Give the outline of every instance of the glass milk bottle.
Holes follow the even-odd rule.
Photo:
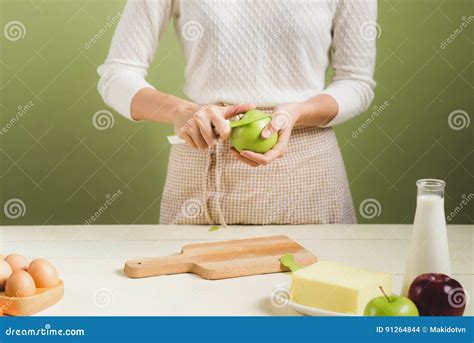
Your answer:
[[[407,257],[405,271],[405,275],[402,288],[402,295],[406,296],[412,282],[418,275],[426,273],[441,273],[451,275],[448,242],[444,208],[444,194],[445,182],[441,180],[431,179],[423,179],[417,181],[417,200],[416,211],[412,234]]]

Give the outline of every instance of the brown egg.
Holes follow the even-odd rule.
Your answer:
[[[34,281],[30,274],[25,271],[21,269],[18,269],[12,273],[12,274],[8,279],[6,283],[5,290],[5,295],[12,297],[26,297],[34,295],[36,293],[36,289]]]
[[[10,276],[12,274],[12,270],[9,264],[3,260],[0,260],[0,291],[3,291],[5,288],[5,284],[7,280]]]
[[[34,281],[37,288],[44,288],[53,287],[57,285],[59,281],[58,273],[55,267],[48,261],[39,257],[38,259],[33,260],[30,264],[28,268],[28,272],[32,277]]]
[[[19,269],[25,270],[26,271],[28,267],[29,263],[27,258],[21,255],[17,254],[11,254],[5,257],[5,261],[10,265],[13,271],[15,271]]]

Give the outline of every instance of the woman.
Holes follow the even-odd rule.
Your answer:
[[[98,70],[100,75],[99,90],[105,102],[129,119],[139,121],[146,120],[174,124],[175,132],[188,144],[172,146],[161,209],[160,222],[166,224],[270,224],[355,223],[355,216],[346,174],[339,147],[332,127],[364,111],[372,100],[375,83],[372,78],[375,59],[375,37],[367,37],[367,25],[374,25],[376,18],[376,0],[260,0],[232,0],[226,1],[202,0],[129,0],[116,30],[107,60]],[[171,17],[175,17],[175,25],[186,61],[185,78],[185,92],[191,100],[184,100],[157,90],[144,79],[161,37]],[[266,154],[232,150],[229,142],[230,128],[226,119],[256,107],[273,114],[272,122],[262,133],[263,138],[279,131],[278,144]],[[334,71],[332,82],[324,88],[325,75],[329,62]]]

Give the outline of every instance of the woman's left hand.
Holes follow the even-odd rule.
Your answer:
[[[233,155],[240,161],[253,167],[264,166],[269,164],[277,158],[282,158],[287,153],[289,140],[292,130],[300,115],[300,104],[287,104],[278,106],[272,114],[272,120],[262,132],[261,134],[262,138],[269,138],[273,133],[278,132],[279,136],[277,144],[269,151],[264,154],[257,153],[243,149],[240,153],[233,149],[231,150]]]

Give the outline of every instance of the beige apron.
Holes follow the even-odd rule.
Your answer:
[[[265,166],[254,168],[240,162],[231,154],[229,140],[219,143],[214,147],[207,150],[194,149],[185,144],[172,146],[168,168],[168,172],[161,205],[160,224],[256,224],[260,225],[285,224],[356,223],[355,215],[345,169],[335,133],[331,128],[297,127],[293,129],[286,156]]]

